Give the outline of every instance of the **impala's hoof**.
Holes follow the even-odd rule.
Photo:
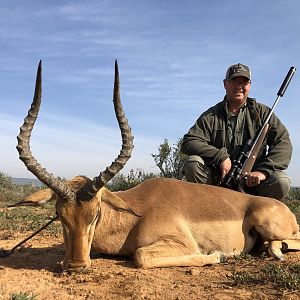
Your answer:
[[[282,261],[283,259],[284,261],[284,256],[279,248],[277,248],[270,246],[268,249],[268,251],[269,255],[277,259]]]
[[[220,251],[215,251],[216,255],[217,253],[218,258],[218,262],[221,263],[225,263],[227,260],[227,256],[226,258],[225,254]]]

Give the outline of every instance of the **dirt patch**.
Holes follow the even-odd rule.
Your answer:
[[[11,299],[12,295],[22,293],[34,296],[38,299],[176,299],[300,299],[299,292],[274,287],[274,284],[255,284],[236,286],[232,277],[234,273],[241,270],[252,274],[259,271],[262,265],[269,262],[281,265],[288,264],[300,264],[300,252],[294,252],[285,254],[286,260],[282,262],[276,262],[271,258],[261,258],[230,260],[224,264],[202,267],[142,269],[136,269],[131,259],[116,257],[104,257],[92,252],[92,266],[89,271],[78,274],[61,273],[60,262],[64,256],[64,248],[62,244],[62,238],[44,235],[40,235],[25,244],[25,246],[7,258],[0,258],[0,299]],[[18,233],[13,237],[9,237],[1,240],[0,248],[10,249],[26,236]],[[1,236],[5,238],[5,232],[0,232]]]

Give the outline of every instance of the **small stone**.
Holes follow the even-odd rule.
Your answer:
[[[193,269],[195,268],[191,269],[188,271],[188,275],[189,274],[193,276],[196,276],[200,274],[200,271],[197,269]]]

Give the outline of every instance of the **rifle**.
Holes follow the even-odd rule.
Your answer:
[[[293,76],[296,71],[296,67],[291,67],[288,72],[277,94],[277,97],[262,127],[258,133],[254,140],[250,139],[247,140],[242,147],[241,152],[238,159],[234,160],[232,166],[230,170],[225,177],[222,183],[222,186],[233,189],[236,189],[243,192],[243,180],[251,171],[269,128],[269,121],[272,115],[279,100],[284,94]]]

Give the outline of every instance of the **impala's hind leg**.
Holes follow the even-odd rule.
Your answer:
[[[300,252],[300,238],[296,240],[283,240],[282,243],[282,249],[283,251],[290,250],[299,250]]]
[[[281,241],[271,241],[269,246],[268,249],[268,253],[272,256],[280,260],[282,260],[284,259],[283,255],[281,251],[295,250],[299,250],[300,252],[300,240],[283,240]]]
[[[275,258],[281,260],[285,259],[281,251],[282,249],[285,250],[289,249],[300,250],[300,240],[299,225],[298,225],[295,217],[288,208],[287,206],[280,202],[269,201],[268,203],[264,203],[264,206],[262,207],[253,214],[254,227],[264,241],[268,242],[268,253]]]
[[[225,256],[221,252],[215,251],[214,253],[207,255],[201,254],[197,248],[195,252],[194,247],[190,248],[186,247],[186,243],[182,240],[179,241],[172,238],[164,238],[159,240],[148,246],[142,247],[137,249],[134,258],[135,264],[137,267],[148,268],[161,267],[184,266],[200,266],[219,263],[225,261]]]
[[[273,257],[280,260],[284,260],[284,257],[281,251],[282,246],[282,242],[280,241],[271,241],[268,247],[268,253]]]

